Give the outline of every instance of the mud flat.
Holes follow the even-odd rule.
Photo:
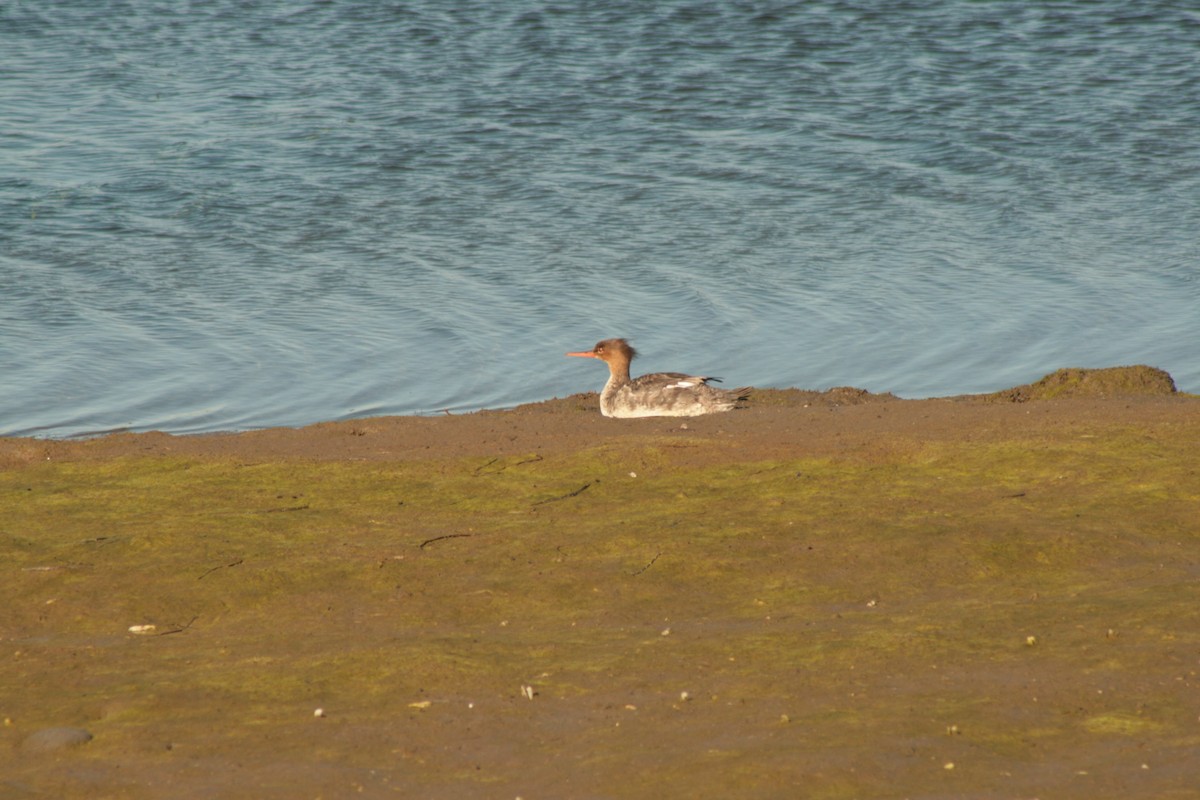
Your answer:
[[[592,394],[458,417],[372,419],[220,436],[114,435],[86,441],[0,440],[0,718],[0,797],[223,798],[365,797],[514,798],[812,797],[1194,797],[1200,733],[1200,398],[1177,393],[1164,372],[1137,367],[1061,372],[997,395],[912,401],[852,390],[759,392],[748,410],[697,419],[605,420]],[[65,748],[21,746],[46,729],[77,729],[91,736]]]

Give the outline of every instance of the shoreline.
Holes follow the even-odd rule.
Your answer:
[[[1185,392],[1178,391],[1171,375],[1163,369],[1141,365],[1103,368],[1064,368],[1048,374],[1036,382],[991,392],[913,398],[897,396],[891,392],[876,392],[848,386],[833,387],[823,390],[751,387],[750,407],[763,406],[798,405],[804,402],[857,403],[864,397],[913,402],[949,400],[972,401],[1023,402],[1035,399],[1050,399],[1062,396],[1087,397],[1165,395],[1190,396]],[[279,429],[301,430],[332,424],[348,424],[383,419],[428,419],[446,416],[460,418],[481,414],[504,413],[574,402],[580,409],[597,408],[598,391],[590,391],[509,406],[458,411],[449,409],[411,413],[374,415],[296,424],[286,424],[240,429],[174,432],[140,426],[122,427],[57,436],[29,433],[0,435],[0,442],[8,440],[26,440],[56,442],[84,442],[115,436],[151,434],[178,437],[202,437],[239,435]]]
[[[0,469],[40,460],[83,460],[135,456],[308,458],[322,460],[405,460],[582,448],[604,441],[659,435],[717,438],[737,437],[743,446],[768,452],[843,449],[851,442],[887,435],[944,437],[982,434],[999,424],[1006,428],[1035,408],[1057,424],[1072,424],[1072,418],[1111,417],[1135,421],[1138,414],[1160,417],[1177,403],[1188,404],[1200,396],[1177,392],[1169,374],[1154,368],[1139,366],[1088,370],[1064,368],[1034,383],[986,394],[907,400],[845,386],[822,391],[795,389],[756,389],[747,408],[719,414],[684,418],[663,417],[613,421],[599,416],[597,392],[590,392],[502,409],[458,414],[376,417],[226,433],[170,434],[157,431],[112,433],[84,439],[47,439],[31,437],[0,437]],[[819,414],[819,410],[841,412],[839,417]],[[1062,402],[1072,404],[1070,412],[1060,410]]]

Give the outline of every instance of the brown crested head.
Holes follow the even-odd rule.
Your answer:
[[[600,341],[589,351],[566,353],[570,356],[597,358],[609,362],[623,362],[627,364],[637,355],[636,350],[623,338],[613,338]]]
[[[624,338],[605,339],[597,343],[593,350],[596,356],[604,360],[622,360],[628,362],[638,355],[636,351]]]

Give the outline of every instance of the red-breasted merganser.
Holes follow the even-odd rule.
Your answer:
[[[726,390],[708,386],[706,382],[720,379],[709,376],[695,376],[682,373],[652,373],[631,380],[629,370],[631,361],[637,354],[624,338],[600,340],[591,351],[566,353],[567,356],[595,358],[606,362],[610,371],[610,376],[600,395],[600,411],[605,417],[626,418],[661,416],[693,416],[731,410],[748,397],[749,387]]]

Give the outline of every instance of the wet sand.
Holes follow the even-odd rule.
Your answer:
[[[1195,797],[1200,631],[1200,398],[1175,393],[1162,372],[1135,368],[1063,373],[997,395],[913,401],[851,390],[758,392],[748,410],[696,419],[601,419],[594,394],[463,416],[372,419],[217,436],[119,434],[86,441],[0,440],[0,542],[4,562],[0,797],[581,797],[795,796],[816,797]]]

